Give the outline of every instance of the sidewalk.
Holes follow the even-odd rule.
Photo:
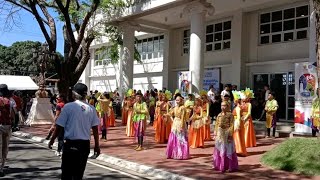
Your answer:
[[[146,136],[144,142],[146,150],[138,152],[133,150],[136,145],[133,138],[125,137],[125,127],[120,125],[117,121],[116,127],[108,128],[108,142],[100,141],[101,153],[107,155],[143,165],[150,166],[156,169],[162,169],[169,172],[191,178],[198,179],[280,179],[317,179],[319,178],[305,176],[278,170],[271,169],[260,164],[260,159],[263,153],[270,150],[278,144],[285,140],[284,138],[272,139],[267,139],[261,138],[257,140],[258,144],[258,147],[247,149],[250,156],[244,157],[239,157],[240,170],[237,172],[222,174],[212,169],[212,154],[214,145],[214,141],[205,142],[205,148],[195,149],[190,149],[191,159],[187,160],[167,160],[165,154],[166,148],[166,144],[155,144],[154,139],[154,132],[153,128],[149,126],[146,132]],[[26,127],[21,128],[21,132],[28,133],[42,138],[46,137],[48,130],[50,126],[46,125],[38,125],[40,126]],[[131,170],[133,170],[132,164],[128,165],[122,164],[121,167],[127,167]],[[124,163],[129,163],[118,160],[115,162]],[[138,170],[142,169],[147,167],[141,166]]]

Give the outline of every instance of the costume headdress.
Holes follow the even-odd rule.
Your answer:
[[[235,101],[236,100],[242,99],[241,98],[241,92],[239,91],[232,91],[232,93]]]
[[[180,90],[178,89],[176,89],[174,94],[176,94],[180,93]]]
[[[129,89],[126,94],[128,98],[129,97],[133,95],[133,90],[131,89]]]
[[[166,90],[164,94],[167,100],[171,100],[172,98],[172,93],[168,90]]]
[[[200,96],[207,96],[207,91],[203,90],[200,91]]]
[[[255,97],[254,96],[253,90],[249,89],[251,88],[247,88],[243,91],[242,91],[245,97],[244,98],[244,99],[249,98],[251,99]]]

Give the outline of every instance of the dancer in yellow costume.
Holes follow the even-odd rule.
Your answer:
[[[234,99],[235,108],[234,108],[232,113],[234,117],[234,127],[233,140],[234,138],[236,152],[237,154],[242,156],[246,156],[247,154],[244,137],[245,130],[244,127],[244,123],[241,119],[241,102],[240,98],[241,96],[241,92],[239,91],[232,91],[232,92]]]
[[[312,125],[312,136],[315,137],[316,135],[317,130],[319,133],[320,123],[320,96],[319,98],[320,94],[319,93],[320,89],[318,87],[317,97],[313,100],[312,105],[311,113]]]
[[[126,134],[128,137],[132,137],[134,136],[134,132],[133,117],[133,106],[135,102],[135,100],[133,94],[133,90],[131,89],[129,89],[127,93],[128,101],[128,109],[126,130]]]
[[[254,127],[251,115],[252,106],[250,102],[250,99],[254,98],[254,96],[253,91],[248,88],[245,89],[247,90],[242,91],[243,96],[241,97],[242,101],[241,105],[242,115],[241,119],[244,121],[245,135],[244,133],[245,145],[247,147],[255,147],[256,145],[256,136]]]
[[[190,94],[189,93],[188,98],[185,102],[184,105],[186,109],[186,115],[187,125],[189,125],[190,117],[192,116],[194,104],[193,96],[194,95]]]
[[[202,112],[203,118],[203,122],[206,124],[203,126],[204,130],[204,139],[205,141],[209,141],[213,139],[211,137],[210,124],[211,122],[209,114],[210,106],[210,102],[208,98],[207,93],[205,90],[201,90],[203,91],[200,91],[200,95],[202,100],[202,106],[203,114]]]
[[[268,101],[267,101],[265,106],[266,116],[266,120],[267,136],[265,137],[270,137],[270,131],[272,127],[273,129],[273,137],[275,137],[276,125],[277,118],[276,116],[276,112],[278,109],[278,104],[276,100],[275,99],[275,94],[274,92],[270,92],[268,96]]]

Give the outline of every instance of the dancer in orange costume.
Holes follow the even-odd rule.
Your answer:
[[[127,123],[128,116],[129,106],[128,107],[129,101],[127,95],[126,95],[123,101],[122,110],[122,125],[126,125]]]
[[[213,139],[211,137],[210,124],[211,120],[210,119],[209,112],[210,104],[207,96],[207,92],[203,90],[204,91],[200,91],[201,98],[202,100],[203,120],[205,124],[203,127],[204,129],[204,139],[205,141],[209,141]]]
[[[166,131],[167,115],[169,108],[168,104],[165,100],[165,94],[163,93],[158,93],[159,101],[156,102],[155,119],[154,125],[155,131],[155,139],[156,143],[165,143],[166,139]]]
[[[250,147],[255,147],[256,145],[256,136],[252,119],[251,114],[252,106],[249,99],[254,98],[253,91],[248,88],[246,88],[246,90],[242,92],[245,95],[243,96],[242,97],[242,101],[243,101],[241,106],[242,114],[242,120],[244,121],[245,135],[244,134],[245,145],[247,148]]]
[[[241,119],[241,102],[240,98],[241,96],[241,92],[237,91],[232,91],[234,98],[234,103],[236,106],[233,111],[234,121],[234,131],[233,136],[235,144],[236,152],[238,155],[242,156],[246,156],[247,154],[244,138],[244,124],[242,120]]]
[[[198,95],[196,95],[195,100],[195,105],[193,109],[193,114],[190,119],[192,122],[189,131],[189,144],[191,148],[205,147],[204,146],[204,130],[203,125],[204,127],[205,123],[203,120],[203,116],[202,101],[200,96]]]
[[[129,137],[134,137],[135,134],[133,120],[133,106],[135,102],[134,95],[133,96],[133,91],[131,88],[130,91],[129,89],[127,93],[128,101],[128,114],[126,129],[126,135]]]
[[[165,140],[168,141],[171,131],[172,123],[172,119],[169,118],[171,118],[170,116],[166,116],[167,120],[166,121],[166,127]],[[168,113],[170,108],[171,110],[171,105],[169,101],[172,99],[172,93],[168,90],[166,90],[165,93],[165,101],[168,105]]]
[[[109,127],[115,127],[115,115],[113,107],[113,104],[112,106],[113,102],[110,98],[110,106],[109,104],[110,108],[110,117],[109,124],[106,125]],[[113,97],[113,94],[111,93],[108,94],[110,95],[108,96]]]

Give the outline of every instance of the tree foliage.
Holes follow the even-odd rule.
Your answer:
[[[22,41],[20,42],[16,42],[12,44],[12,45],[8,47],[1,45],[0,46],[0,66],[1,72],[6,74],[27,75],[38,75],[40,72],[40,70],[36,60],[33,56],[33,49],[37,49],[41,46],[41,42],[26,41]],[[55,65],[52,61],[47,63],[47,73],[52,74],[56,73],[55,69]],[[60,55],[57,56],[60,60],[63,57]]]
[[[59,87],[60,93],[67,94],[69,87],[73,86],[78,81],[90,58],[89,48],[93,40],[102,33],[101,28],[107,24],[106,22],[112,18],[119,16],[124,8],[132,1],[116,0],[5,0],[0,2],[0,6],[3,15],[7,11],[7,17],[14,17],[14,14],[22,10],[33,15],[38,24],[49,47],[49,51],[56,54],[57,42],[57,30],[56,21],[62,21],[64,24],[63,28],[64,42],[64,59],[55,58],[56,70],[60,78]],[[99,15],[102,11],[106,18],[97,18],[96,16],[98,8],[102,10],[98,13]]]

